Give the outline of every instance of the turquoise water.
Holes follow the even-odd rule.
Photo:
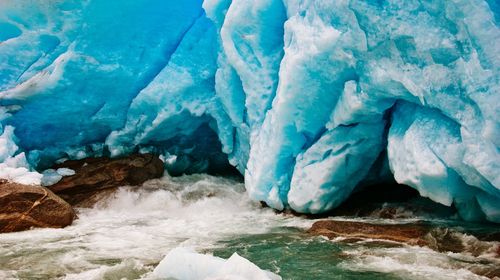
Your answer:
[[[312,238],[307,235],[291,228],[287,233],[281,232],[246,236],[227,241],[220,242],[221,248],[214,250],[215,255],[226,258],[234,252],[250,260],[260,267],[276,273],[286,279],[404,279],[390,273],[385,273],[370,271],[355,271],[342,267],[342,263],[350,257],[342,252],[349,246],[332,242],[319,237]]]
[[[493,273],[500,265],[498,254],[499,242],[480,242],[471,235],[460,235],[467,250],[461,253],[438,252],[425,248],[370,240],[348,243],[341,239],[332,240],[308,235],[306,231],[315,220],[277,213],[249,200],[241,183],[233,180],[202,175],[189,176],[149,181],[140,188],[123,187],[115,194],[92,209],[78,209],[79,219],[71,226],[64,229],[39,229],[18,233],[0,234],[0,279],[154,279],[151,272],[169,251],[177,247],[190,247],[201,253],[207,253],[226,258],[236,252],[262,268],[276,273],[286,279],[488,279],[478,274]],[[495,231],[497,226],[466,224],[448,220],[436,221],[450,228],[456,228],[484,235]],[[383,223],[392,221],[372,218],[364,221]],[[397,222],[412,222],[416,219],[405,219]]]
[[[486,279],[472,272],[499,276],[500,260],[490,256],[474,257],[469,254],[438,253],[429,249],[392,243],[372,241],[364,241],[353,243],[347,243],[340,241],[331,241],[321,237],[313,237],[297,229],[281,229],[274,232],[255,235],[247,235],[219,243],[220,247],[213,251],[215,255],[226,258],[235,252],[253,262],[260,267],[279,274],[285,279]],[[490,242],[487,246],[494,244]]]

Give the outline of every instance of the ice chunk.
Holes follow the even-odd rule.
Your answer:
[[[159,277],[166,278],[171,277],[180,280],[202,280],[216,274],[225,261],[224,259],[208,255],[200,254],[196,253],[195,251],[184,248],[177,248],[170,251],[154,270],[153,274]]]
[[[42,174],[43,176],[41,180],[41,185],[44,186],[48,186],[53,185],[60,181],[61,180],[63,176],[53,169],[46,169]]]
[[[74,170],[67,168],[58,168],[56,171],[59,175],[64,176],[71,176],[76,174]]]
[[[250,280],[281,280],[281,277],[271,272],[262,270],[246,259],[241,257],[236,252],[227,260],[214,256],[196,253],[195,251],[185,248],[175,248],[169,252],[156,268],[153,272],[154,276],[164,278],[173,278],[177,280],[220,280],[227,279]]]
[[[27,161],[24,153],[20,153],[13,157],[8,158],[4,162],[0,163],[0,178],[8,180],[14,182],[27,185],[39,185],[41,182],[42,174],[32,170],[30,166]]]
[[[42,175],[37,172],[33,171],[28,163],[24,152],[18,153],[18,147],[15,142],[14,129],[12,126],[6,126],[3,130],[3,132],[0,136],[0,178],[9,180],[17,183],[29,185],[39,185]]]
[[[41,180],[41,185],[44,186],[48,186],[53,185],[60,181],[64,176],[71,176],[75,174],[75,171],[71,169],[67,168],[59,168],[56,170],[52,169],[48,169],[43,172],[42,173],[43,176]]]

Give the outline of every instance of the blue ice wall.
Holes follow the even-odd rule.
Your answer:
[[[0,168],[0,176],[32,182],[39,180],[33,168],[43,169],[55,160],[103,154],[117,156],[139,150],[163,153],[167,165],[178,171],[206,171],[214,164],[227,159],[243,174],[249,195],[278,209],[291,208],[299,212],[320,213],[338,206],[368,177],[373,181],[373,171],[387,166],[397,182],[412,186],[425,196],[445,205],[455,205],[464,219],[500,221],[500,105],[500,53],[499,4],[489,0],[404,0],[367,1],[301,0],[112,1],[51,1],[5,0],[0,5]],[[387,153],[386,165],[376,160]]]
[[[65,150],[103,142],[111,132],[123,127],[132,101],[140,91],[148,86],[169,62],[181,43],[192,28],[204,15],[200,1],[171,1],[151,0],[145,2],[127,1],[2,1],[1,21],[20,30],[16,37],[2,42],[0,49],[2,73],[0,77],[1,105],[20,105],[13,116],[3,123],[14,126],[19,146],[28,151],[38,150],[45,156],[58,158]]]

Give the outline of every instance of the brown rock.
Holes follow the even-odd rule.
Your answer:
[[[498,267],[493,264],[494,265],[488,266],[483,266],[485,265],[479,266],[473,266],[469,268],[472,272],[478,275],[486,277],[490,279],[496,279],[496,280],[500,279],[500,267]]]
[[[102,189],[92,192],[86,193],[82,193],[71,196],[70,200],[74,202],[71,206],[78,208],[92,208],[100,202],[104,202],[108,199],[114,196],[119,188],[114,186],[113,188]]]
[[[362,222],[324,220],[322,221],[315,222],[308,232],[314,235],[322,235],[332,239],[338,237],[343,237],[351,239],[378,239],[394,241],[415,245],[427,245],[428,243],[423,237],[431,231],[427,227],[416,224],[373,224]]]
[[[12,232],[26,230],[33,227],[48,228],[61,228],[71,224],[76,215],[72,207],[66,202],[46,188],[39,186],[31,186],[13,183],[10,183],[4,180],[0,180],[0,233]]]
[[[162,177],[164,171],[163,162],[156,156],[152,154],[134,154],[127,157],[115,159],[111,159],[103,157],[99,158],[89,158],[81,160],[70,160],[56,166],[53,168],[69,168],[74,170],[76,174],[72,176],[65,177],[55,185],[49,186],[49,189],[60,196],[73,205],[77,204],[85,200],[89,197],[95,197],[101,190],[114,188],[126,185],[139,185],[150,179]]]
[[[314,223],[312,227],[308,230],[309,234],[326,236],[330,239],[338,237],[343,237],[343,242],[354,242],[365,239],[373,239],[380,247],[380,242],[392,241],[386,245],[395,245],[392,242],[404,243],[412,245],[425,246],[439,252],[448,252],[461,253],[465,252],[474,256],[489,255],[493,254],[496,258],[500,257],[500,242],[482,240],[469,233],[465,233],[449,228],[436,226],[428,223],[398,224],[375,224],[363,222],[349,221],[322,220]]]
[[[446,227],[441,227],[428,223],[419,222],[411,224],[374,224],[365,222],[349,221],[322,220],[314,223],[312,227],[308,230],[309,234],[326,236],[330,239],[339,237],[343,237],[342,242],[350,243],[368,239],[375,239],[369,242],[377,247],[388,246],[399,246],[400,242],[412,245],[425,246],[437,251],[442,252],[467,253],[475,257],[495,254],[495,252],[500,246],[500,242],[496,241],[482,241],[468,234]],[[478,275],[487,277],[493,279],[499,279],[500,275],[500,269],[497,261],[487,258],[481,257],[481,263],[468,265],[467,269]],[[500,257],[497,251],[495,258]]]

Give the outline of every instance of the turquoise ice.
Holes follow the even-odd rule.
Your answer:
[[[154,151],[163,155],[168,168],[180,172],[204,172],[223,167],[226,160],[244,174],[248,195],[277,209],[289,208],[303,213],[321,213],[336,207],[358,188],[390,171],[397,182],[414,187],[420,194],[445,205],[454,205],[464,219],[500,222],[500,6],[493,0],[384,0],[372,1],[350,0],[270,0],[98,1],[47,1],[5,0],[0,6],[0,176],[26,183],[41,182],[41,172],[57,160],[102,155],[118,156],[136,151]]]

